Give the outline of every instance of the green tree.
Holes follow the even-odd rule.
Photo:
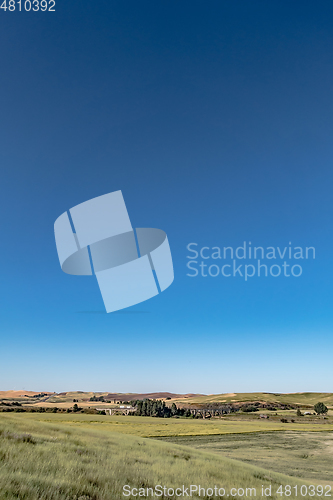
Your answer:
[[[79,411],[79,408],[77,404],[75,403],[73,407],[73,411],[75,412]]]
[[[326,406],[323,402],[319,402],[314,405],[314,410],[318,415],[322,414],[326,414],[328,412],[328,408]]]
[[[177,407],[175,403],[172,403],[171,410],[172,415],[177,415],[178,411],[177,412]]]
[[[296,413],[298,417],[302,416],[302,413],[300,409],[298,408]]]

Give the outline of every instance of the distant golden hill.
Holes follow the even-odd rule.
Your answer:
[[[168,392],[134,393],[87,392],[81,391],[72,391],[56,393],[47,391],[40,393],[34,391],[16,390],[9,391],[0,391],[0,399],[16,399],[27,403],[31,402],[37,406],[51,406],[55,404],[67,406],[75,401],[83,404],[83,406],[89,406],[97,397],[100,401],[116,403],[134,400],[151,399],[168,400],[168,404],[174,402],[178,405],[186,407],[199,407],[211,404],[218,405],[230,404],[236,406],[245,403],[253,403],[257,402],[272,405],[295,405],[303,407],[310,407],[320,401],[324,403],[329,407],[333,407],[333,393],[308,392],[296,393],[267,393],[263,392],[243,393],[232,393],[210,394],[209,395],[188,393],[189,394],[179,394]]]
[[[168,392],[155,392],[151,393],[109,393],[104,395],[104,399],[111,400],[117,399],[119,401],[124,401],[146,399],[164,399],[168,398],[173,399],[180,398],[184,399],[185,398],[200,397],[204,395],[200,394],[190,394],[192,393],[182,395]]]
[[[36,395],[40,394],[40,392],[31,391],[19,390],[10,390],[6,391],[0,391],[0,399],[8,399],[6,398],[14,399],[21,398],[27,396],[32,397]],[[42,393],[45,394],[50,395],[55,394],[52,392],[48,392],[46,391]]]

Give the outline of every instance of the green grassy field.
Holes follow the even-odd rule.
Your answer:
[[[73,498],[90,499],[94,498],[111,499],[119,497],[123,485],[151,487],[157,484],[170,486],[196,484],[211,486],[217,484],[229,488],[235,485],[250,487],[261,488],[261,483],[290,484],[289,478],[274,474],[217,456],[183,447],[116,433],[98,419],[93,422],[87,420],[85,415],[81,415],[74,420],[61,419],[59,415],[48,415],[48,420],[24,415],[2,415],[0,420],[1,438],[0,456],[4,464],[0,470],[1,495],[6,494],[1,498],[46,498],[63,499]],[[119,426],[119,422],[113,426]]]
[[[332,472],[333,468],[333,432],[299,432],[290,430],[282,432],[261,432],[250,434],[233,434],[218,436],[185,436],[160,438],[166,441],[189,446],[201,450],[212,452],[261,467],[297,477],[305,478],[312,481],[327,482],[333,482]]]
[[[313,432],[333,430],[333,419],[323,420],[319,418],[315,420],[307,420],[303,417],[294,423],[281,423],[280,419],[272,420],[262,420],[255,414],[240,416],[229,416],[219,419],[185,419],[126,416],[93,415],[66,413],[27,413],[25,414],[17,414],[17,418],[26,423],[44,423],[55,423],[72,427],[120,433],[145,437],[215,435],[237,433],[247,433],[282,431],[288,430]],[[5,414],[0,413],[0,417]]]
[[[158,484],[169,487],[200,485],[205,488],[217,486],[225,488],[227,496],[231,488],[256,488],[257,498],[261,498],[261,487],[272,487],[271,499],[282,498],[276,492],[280,484],[295,486],[309,483],[306,477],[302,479],[280,474],[267,464],[265,468],[224,457],[223,449],[209,448],[209,443],[198,444],[198,436],[192,437],[194,433],[214,439],[224,437],[230,439],[236,435],[243,441],[243,449],[256,436],[262,435],[257,426],[261,425],[266,436],[283,435],[277,430],[271,433],[270,423],[262,421],[255,423],[256,427],[251,427],[252,422],[213,421],[170,419],[157,419],[145,417],[113,417],[82,415],[0,413],[0,498],[8,500],[114,500],[137,497],[122,495],[122,488],[126,483],[132,487],[153,487]],[[179,434],[186,440],[182,444],[168,443],[138,436],[175,436]],[[194,494],[192,498],[213,498],[209,495],[199,496]],[[305,434],[315,436],[321,434],[313,431]],[[220,431],[223,436],[217,436],[215,431]],[[229,451],[234,448],[230,440]],[[314,498],[309,494],[301,498]],[[244,495],[236,495],[232,498],[240,498]],[[259,441],[256,450],[261,450]],[[173,498],[165,495],[158,498]],[[144,495],[139,498],[153,498]],[[314,486],[319,481],[312,480]]]

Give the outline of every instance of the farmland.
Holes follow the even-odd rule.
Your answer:
[[[333,432],[303,432],[287,430],[283,432],[258,432],[250,434],[239,433],[220,435],[163,437],[164,441],[185,445],[201,450],[215,453],[247,463],[286,474],[296,477],[302,477],[312,481],[332,482],[333,458]]]
[[[316,402],[321,401],[329,407],[333,409],[333,393],[313,393],[309,392],[301,393],[289,393],[285,394],[256,392],[258,393],[237,393],[202,395],[200,394],[177,394],[165,392],[159,392],[143,394],[129,393],[92,392],[74,391],[59,393],[44,392],[39,394],[31,391],[0,391],[0,408],[1,406],[1,401],[16,401],[27,407],[36,407],[41,406],[46,407],[71,408],[75,399],[83,408],[96,407],[115,407],[119,403],[144,398],[165,400],[168,405],[174,402],[177,406],[188,407],[200,407],[210,405],[232,405],[237,406],[255,402],[273,406],[298,406],[304,409],[311,409]],[[91,401],[92,398],[99,399],[98,403]]]
[[[329,484],[322,477],[293,477],[276,472],[273,468],[260,466],[231,459],[224,454],[222,447],[208,451],[209,443],[204,443],[204,449],[198,449],[198,436],[216,438],[219,432],[230,439],[236,434],[245,440],[266,434],[269,440],[274,426],[260,421],[251,427],[251,422],[241,422],[170,419],[165,423],[158,419],[146,417],[114,417],[104,416],[22,413],[0,413],[0,456],[2,465],[0,469],[0,498],[6,499],[23,498],[27,500],[45,499],[60,500],[109,500],[122,497],[122,488],[126,483],[132,487],[153,487],[158,484],[173,487],[184,485],[198,484],[206,488],[217,485],[228,490],[234,486],[254,488],[259,492],[262,486],[273,487],[271,498],[281,498],[276,492],[279,485],[306,485]],[[184,441],[180,444],[155,440],[160,435],[172,437],[180,436]],[[317,429],[326,434],[330,424],[318,424]],[[309,424],[309,431],[305,436],[318,435],[314,430],[315,425]],[[276,428],[273,434],[282,434],[286,431]],[[302,498],[311,498],[306,494]],[[199,498],[194,493],[193,498]],[[200,498],[210,498],[206,495]]]
[[[216,403],[242,403],[258,401],[271,404],[298,405],[302,407],[311,407],[319,401],[323,401],[328,406],[333,408],[333,393],[313,393],[309,392],[299,393],[289,393],[285,394],[281,393],[265,393],[259,392],[257,393],[237,393],[221,394],[203,395],[187,397],[176,397],[172,399],[176,403],[195,405],[202,405]]]
[[[152,488],[158,484],[173,487],[183,485],[198,484],[206,488],[216,485],[229,491],[233,486],[255,488],[260,499],[260,487],[273,487],[270,498],[282,498],[276,491],[280,484],[308,488],[311,483],[316,489],[323,485],[333,486],[331,473],[333,469],[333,418],[331,408],[326,416],[313,414],[313,405],[320,400],[332,408],[332,394],[305,393],[293,395],[266,395],[262,393],[218,395],[214,396],[190,395],[181,396],[163,392],[165,404],[170,406],[177,401],[178,407],[197,408],[225,406],[233,410],[229,413],[202,419],[202,414],[186,417],[175,414],[170,418],[159,418],[148,416],[98,414],[97,408],[117,408],[129,396],[106,393],[21,393],[12,391],[0,394],[0,499],[49,500],[107,500],[136,497],[122,495],[123,486]],[[193,498],[211,498],[209,494],[199,497],[194,493]],[[118,395],[111,401],[105,398]],[[172,498],[166,494],[158,498]],[[250,412],[245,412],[247,406],[252,408]],[[302,498],[313,496],[305,494]]]
[[[16,415],[17,421],[25,425],[37,425],[45,423],[56,423],[72,428],[78,428],[120,433],[130,435],[153,438],[158,437],[214,435],[235,434],[250,434],[258,432],[266,432],[291,431],[304,432],[333,431],[333,419],[323,420],[319,418],[315,421],[305,421],[284,424],[279,419],[275,421],[269,420],[262,420],[257,417],[247,416],[235,418],[225,417],[221,419],[183,419],[128,416],[110,416],[78,414],[27,413]],[[0,413],[1,419],[4,414]]]

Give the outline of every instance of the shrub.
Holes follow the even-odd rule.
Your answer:
[[[324,403],[320,402],[319,402],[314,405],[314,410],[318,415],[322,414],[326,414],[328,411],[328,409]]]
[[[245,412],[255,412],[260,410],[256,407],[258,406],[250,405],[248,406],[242,407],[242,411]]]

